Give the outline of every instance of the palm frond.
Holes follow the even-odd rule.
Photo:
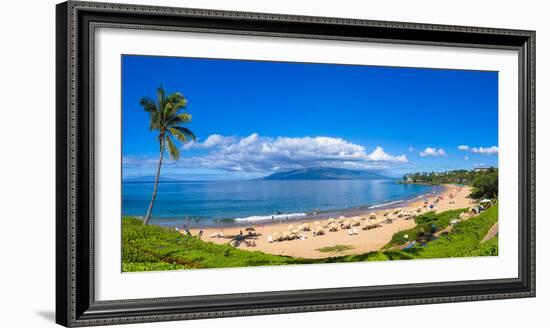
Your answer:
[[[186,143],[190,141],[185,134],[184,134],[177,129],[175,128],[168,128],[168,130],[172,136],[173,136],[178,140],[183,143]]]
[[[178,160],[180,156],[180,153],[178,148],[177,148],[172,140],[169,135],[166,135],[166,139],[168,151],[171,158],[175,160]]]
[[[160,117],[160,113],[156,111],[150,113],[150,129],[151,131],[156,130],[160,130],[162,125],[161,126]]]
[[[162,85],[157,89],[157,101],[158,111],[163,110],[165,102],[165,92]]]
[[[179,110],[185,108],[187,101],[184,96],[180,93],[174,93],[167,97],[166,101],[165,106],[163,109],[164,116],[164,120],[167,121],[173,116],[176,115]]]
[[[174,115],[168,118],[166,122],[166,126],[169,127],[174,127],[180,124],[183,124],[188,123],[192,121],[192,115],[188,113],[179,113],[181,114]]]
[[[187,99],[181,93],[177,92],[172,94],[167,97],[166,102],[168,102],[174,104],[175,106],[178,105],[181,107],[185,107],[187,102]]]
[[[153,100],[152,100],[149,98],[145,97],[140,100],[140,104],[146,112],[151,113],[157,111],[157,108]]]
[[[192,131],[187,128],[179,126],[175,126],[177,127],[173,127],[169,128],[170,132],[179,140],[183,142],[187,142],[191,141],[189,139],[196,141],[196,137]],[[177,134],[173,132],[173,130],[177,131]],[[176,135],[182,135],[181,136],[181,138]]]

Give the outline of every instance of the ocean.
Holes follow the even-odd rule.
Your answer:
[[[424,185],[399,183],[395,180],[252,180],[248,181],[194,181],[160,182],[151,220],[152,224],[172,226],[186,222],[193,227],[255,223],[321,218],[356,211],[363,211],[417,198],[440,191],[442,187]],[[144,217],[152,195],[154,182],[122,182],[122,215]]]

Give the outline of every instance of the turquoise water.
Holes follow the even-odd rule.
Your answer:
[[[195,226],[219,224],[219,223],[262,222],[281,220],[303,219],[315,215],[384,206],[390,203],[408,200],[439,191],[441,187],[411,184],[401,184],[394,180],[281,180],[264,181],[253,180],[249,181],[204,181],[160,182],[152,216],[152,223],[164,225],[169,225],[187,218]],[[122,215],[145,216],[153,188],[153,182],[124,182],[122,186]]]

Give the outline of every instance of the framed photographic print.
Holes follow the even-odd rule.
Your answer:
[[[535,296],[535,31],[344,19],[69,1],[57,5],[57,323],[67,326],[81,326],[374,307],[526,297]]]

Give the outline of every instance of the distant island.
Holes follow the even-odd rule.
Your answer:
[[[345,169],[341,168],[312,167],[314,168],[307,168],[275,173],[259,179],[262,180],[366,180],[389,179],[394,179],[371,171]]]

